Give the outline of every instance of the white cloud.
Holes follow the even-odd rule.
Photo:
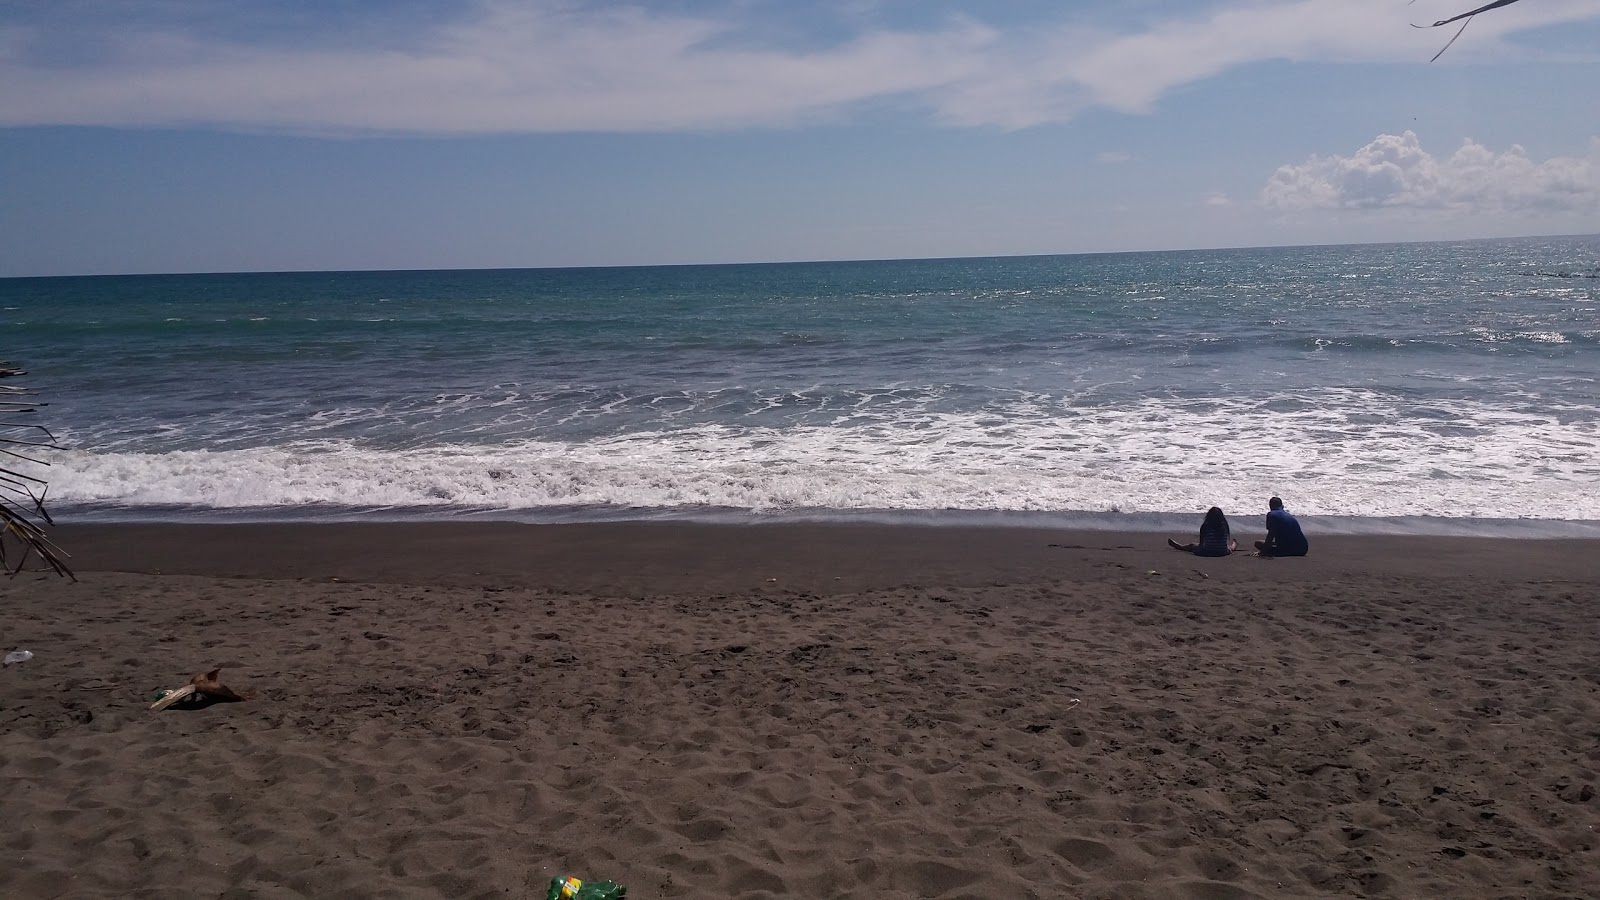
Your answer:
[[[1300,0],[1296,2],[1232,4],[1192,19],[1161,22],[1141,32],[1113,36],[1060,63],[1062,76],[1082,85],[1099,105],[1130,112],[1142,112],[1173,89],[1248,63],[1277,59],[1305,62],[1377,62],[1416,63],[1429,57],[1448,37],[1448,33],[1407,27],[1426,12],[1460,12],[1456,0],[1433,0],[1413,6],[1388,0]],[[1472,52],[1504,51],[1497,38],[1534,27],[1600,16],[1600,2],[1545,0],[1539,3],[1514,6],[1474,19],[1472,38],[1451,51],[1467,58]]]
[[[1103,164],[1118,164],[1128,162],[1132,160],[1132,155],[1125,151],[1106,151],[1098,154],[1097,161]]]
[[[202,25],[174,12],[170,3],[90,5],[51,19],[0,27],[0,126],[51,124],[268,128],[292,131],[466,133],[719,129],[788,124],[844,114],[861,104],[897,103],[927,108],[948,125],[1016,128],[1069,119],[1089,106],[1143,112],[1176,88],[1240,65],[1267,60],[1422,62],[1445,36],[1406,27],[1433,3],[1453,12],[1454,0],[1426,0],[1413,8],[1394,0],[1228,0],[1178,18],[1112,29],[1100,20],[1058,21],[1002,30],[973,17],[950,18],[934,28],[884,27],[880,16],[846,16],[843,38],[793,49],[772,44],[782,27],[753,19],[763,4],[733,3],[724,11],[693,14],[573,0],[475,0],[451,17],[405,27],[389,17],[308,32],[215,20],[235,6],[197,6],[211,17]],[[1480,17],[1451,59],[1505,49],[1497,38],[1516,30],[1600,16],[1600,0],[1543,0]]]
[[[1286,211],[1316,209],[1388,209],[1443,210],[1461,213],[1532,212],[1579,212],[1600,210],[1600,138],[1595,138],[1588,158],[1556,157],[1541,162],[1531,159],[1522,147],[1515,145],[1499,154],[1469,139],[1451,157],[1437,158],[1424,149],[1417,135],[1408,130],[1400,135],[1383,134],[1350,156],[1315,156],[1300,165],[1283,165],[1270,178],[1260,197],[1265,206]]]
[[[762,52],[735,48],[707,49],[729,29],[710,21],[649,15],[639,9],[571,15],[538,6],[494,3],[472,20],[440,28],[412,47],[304,48],[226,45],[179,32],[128,34],[107,63],[63,69],[0,60],[0,124],[225,125],[303,130],[486,133],[604,130],[634,131],[730,127],[791,122],[872,98],[926,89],[968,74],[973,46],[986,38],[980,29],[967,28],[926,35],[870,34],[825,51],[808,53]]]

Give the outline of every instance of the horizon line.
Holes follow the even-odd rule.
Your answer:
[[[475,266],[414,268],[209,270],[154,272],[102,272],[28,275],[0,275],[0,281],[62,279],[268,275],[319,275],[445,272],[575,271],[590,270],[760,266],[817,265],[852,263],[937,262],[1010,259],[1017,260],[1061,257],[1214,252],[1469,243],[1514,240],[1577,238],[1600,238],[1600,232],[1501,235],[1470,238],[1292,244],[1273,244],[1121,250],[1071,251],[1056,253],[983,254],[967,256],[894,257],[861,257],[826,259],[789,259],[698,262],[549,265],[527,266]]]

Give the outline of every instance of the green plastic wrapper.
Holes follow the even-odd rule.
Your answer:
[[[586,882],[576,878],[565,876],[558,876],[552,880],[545,900],[619,900],[626,897],[626,887],[611,881],[592,881]]]

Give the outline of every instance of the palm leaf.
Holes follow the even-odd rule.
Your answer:
[[[22,471],[21,465],[47,466],[51,463],[37,451],[57,448],[54,436],[41,424],[0,420],[0,570],[13,577],[35,556],[58,575],[76,579],[64,561],[67,555],[45,535],[44,527],[53,523],[45,504],[47,481],[40,475]],[[32,391],[19,385],[0,383],[0,412],[9,417],[34,413],[42,405],[30,399]],[[25,371],[0,361],[0,380],[25,376]]]
[[[1439,52],[1431,58],[1430,62],[1437,60],[1461,35],[1474,16],[1487,11],[1510,5],[1519,0],[1497,0],[1477,8],[1445,19],[1434,22],[1430,25],[1416,25],[1412,27],[1425,28],[1439,27],[1458,21],[1462,21],[1462,25]]]

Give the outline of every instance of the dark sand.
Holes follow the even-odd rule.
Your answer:
[[[555,872],[624,881],[633,897],[969,898],[1596,897],[1600,863],[1600,542],[1316,537],[1306,560],[1198,559],[1165,548],[1165,535],[905,526],[446,525],[62,527],[80,582],[29,573],[0,582],[0,649],[29,648],[36,658],[0,671],[0,897],[540,897]],[[153,692],[213,666],[251,701],[149,713]]]

